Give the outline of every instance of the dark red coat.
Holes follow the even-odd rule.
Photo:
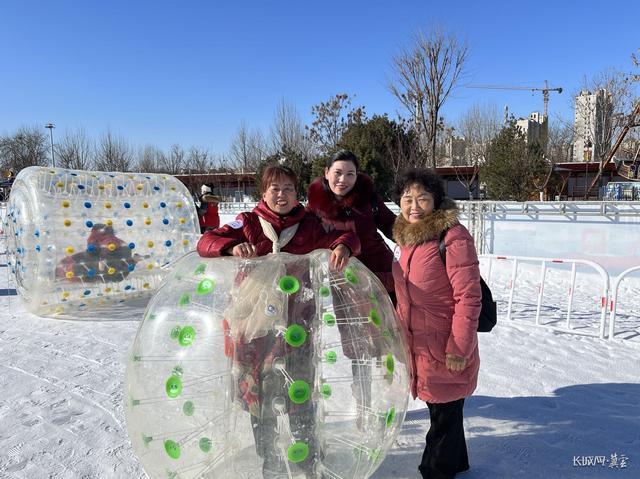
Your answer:
[[[361,252],[357,257],[362,263],[375,273],[389,292],[394,292],[392,269],[393,253],[379,233],[378,228],[387,238],[392,238],[392,229],[396,216],[384,203],[375,190],[370,176],[359,172],[356,182],[352,190],[343,199],[338,199],[330,189],[324,178],[316,178],[309,187],[307,209],[317,215],[329,230],[355,231],[361,243]]]
[[[200,256],[207,257],[215,257],[222,256],[225,250],[247,241],[257,247],[257,256],[262,256],[272,252],[272,241],[264,234],[258,218],[261,217],[266,220],[273,226],[276,233],[280,234],[282,230],[299,222],[298,230],[289,243],[282,248],[283,252],[294,254],[306,254],[316,249],[327,248],[333,249],[340,244],[347,246],[355,256],[361,251],[360,242],[353,232],[337,231],[327,233],[316,216],[308,212],[300,205],[295,208],[287,216],[281,216],[269,209],[264,201],[260,201],[253,211],[241,213],[237,216],[236,220],[219,228],[205,232],[198,242],[197,249]]]
[[[205,203],[206,210],[201,216],[199,213],[199,221],[200,227],[203,232],[209,229],[214,229],[219,227],[220,221],[217,203],[211,202]]]

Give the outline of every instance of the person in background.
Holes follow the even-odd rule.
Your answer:
[[[367,175],[359,170],[359,161],[355,154],[347,150],[339,150],[326,162],[323,176],[315,179],[308,188],[308,202],[307,209],[318,216],[327,230],[352,231],[357,234],[361,242],[362,251],[357,258],[379,278],[395,305],[395,296],[392,273],[393,253],[378,231],[380,229],[387,238],[392,238],[392,229],[396,216],[385,204],[375,189],[372,179]],[[352,391],[357,405],[356,426],[361,430],[366,428],[365,420],[367,411],[371,401],[371,387],[370,383],[371,369],[370,360],[382,354],[376,345],[379,333],[372,325],[344,324],[339,324],[343,354],[352,361],[352,372],[353,376]],[[367,348],[360,347],[367,343]]]
[[[306,211],[298,201],[296,188],[297,176],[288,166],[272,165],[264,170],[261,183],[262,199],[252,211],[239,214],[236,220],[217,229],[206,231],[198,242],[197,252],[204,257],[235,256],[241,258],[251,258],[279,252],[306,254],[318,248],[331,248],[330,266],[339,271],[347,265],[350,255],[360,253],[360,242],[353,232],[326,232],[316,216]],[[263,478],[285,477],[289,464],[284,464],[274,442],[277,432],[277,412],[274,408],[274,400],[284,389],[284,375],[273,367],[276,358],[284,359],[289,375],[313,384],[315,367],[310,362],[313,340],[312,320],[315,315],[315,301],[313,297],[307,298],[292,294],[287,301],[287,317],[282,320],[287,326],[297,324],[303,327],[308,335],[304,345],[294,348],[287,345],[282,336],[273,334],[273,328],[254,325],[251,327],[268,333],[247,338],[234,330],[232,317],[224,325],[232,341],[233,347],[225,347],[225,351],[233,355],[235,378],[235,397],[251,415],[257,453],[263,458]],[[315,413],[311,400],[303,404],[287,404],[287,411],[296,411],[289,419],[297,440],[308,443],[310,452],[308,458],[294,466],[312,475],[315,461],[319,453],[315,446]],[[244,281],[251,280],[259,273],[255,270],[240,280],[239,289],[251,290],[251,285],[243,285]],[[300,278],[309,277],[307,269],[284,272]],[[253,316],[249,314],[250,322],[258,322],[263,314]],[[248,292],[244,302],[253,303]]]
[[[202,233],[208,230],[218,228],[220,224],[220,221],[218,209],[218,200],[220,199],[212,194],[212,188],[204,183],[201,188],[201,193],[199,198],[200,206],[197,210],[201,232]]]
[[[400,258],[392,265],[398,303],[397,310],[411,349],[412,381],[412,395],[426,401],[430,415],[430,425],[419,470],[423,478],[447,479],[469,469],[468,457],[463,425],[464,398],[470,396],[476,387],[480,363],[477,334],[478,319],[481,309],[481,296],[479,264],[473,239],[465,227],[459,223],[457,207],[453,201],[445,197],[443,184],[437,174],[424,169],[414,169],[403,173],[398,179],[396,189],[401,211],[393,227],[393,236],[400,249]],[[440,234],[445,231],[446,267],[439,254]]]

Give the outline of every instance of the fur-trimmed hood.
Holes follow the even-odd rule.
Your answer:
[[[359,209],[371,205],[371,199],[374,192],[374,187],[372,179],[364,173],[359,172],[356,182],[352,190],[342,199],[338,199],[329,187],[324,177],[318,177],[311,183],[308,189],[308,201],[309,209],[317,213],[326,213],[322,216],[332,215],[337,213],[339,215],[346,210],[353,208]]]
[[[393,229],[393,238],[396,243],[401,246],[415,246],[438,238],[443,231],[451,228],[459,223],[459,214],[458,209],[454,201],[449,198],[445,198],[442,203],[439,209],[435,210],[422,221],[418,223],[408,223],[400,213],[397,217]]]

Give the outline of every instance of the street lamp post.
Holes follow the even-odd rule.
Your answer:
[[[47,123],[44,127],[50,130],[51,149],[52,163],[52,167],[55,167],[54,146],[53,139],[53,135],[52,131],[55,126],[53,123]]]

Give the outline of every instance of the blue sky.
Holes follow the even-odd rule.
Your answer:
[[[632,70],[630,55],[640,47],[640,2],[635,0],[530,2],[496,1],[282,1],[55,1],[4,0],[0,7],[0,134],[10,134],[22,125],[56,124],[55,136],[79,127],[95,138],[109,129],[135,145],[154,144],[166,150],[171,144],[196,145],[223,154],[241,121],[267,132],[277,104],[282,98],[296,106],[304,121],[310,120],[310,107],[341,91],[356,95],[355,103],[365,105],[369,114],[386,112],[393,116],[402,110],[386,86],[391,76],[391,58],[408,44],[415,30],[438,24],[469,42],[467,83],[543,86],[545,80],[566,90],[560,95],[551,92],[550,114],[571,118],[571,93],[578,89],[582,79],[609,67]],[[459,88],[443,108],[446,119],[453,122],[474,103],[508,104],[517,117],[542,108],[542,94],[523,91],[500,91]]]

